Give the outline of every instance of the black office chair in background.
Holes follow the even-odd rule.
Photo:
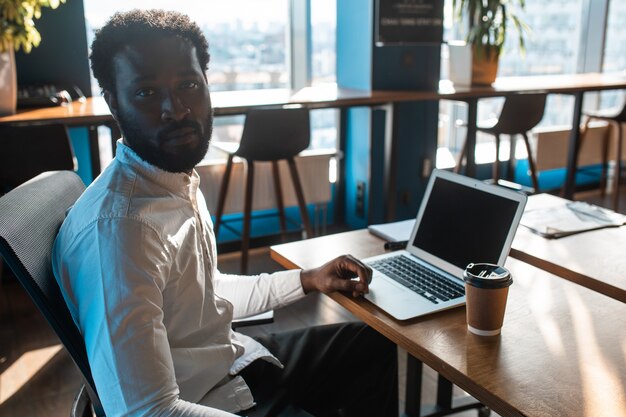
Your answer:
[[[83,340],[70,314],[51,269],[51,253],[53,242],[64,219],[67,209],[72,206],[85,189],[83,182],[75,173],[68,171],[44,172],[31,180],[0,197],[0,254],[60,339],[82,374],[84,383],[75,400],[71,412],[71,417],[103,416],[104,414],[92,377]]]
[[[0,195],[7,192],[28,180],[45,171],[64,170],[76,170],[76,161],[67,129],[63,124],[53,124],[51,125],[14,126],[0,126]]]
[[[488,124],[478,124],[477,131],[494,135],[496,148],[496,159],[493,165],[493,179],[496,184],[500,177],[499,153],[500,149],[500,135],[510,135],[510,154],[508,167],[507,178],[512,180],[515,157],[515,135],[522,135],[527,150],[530,175],[535,193],[539,191],[538,177],[529,140],[527,133],[537,125],[543,118],[547,96],[545,93],[519,93],[506,96],[502,109],[498,118]],[[463,146],[454,171],[458,173],[467,154],[468,150],[466,141]]]
[[[312,230],[307,210],[302,186],[294,158],[302,151],[308,147],[310,142],[310,125],[309,110],[305,108],[285,108],[254,109],[247,113],[240,144],[236,150],[219,143],[213,143],[217,148],[228,153],[228,160],[219,193],[214,230],[217,238],[221,226],[234,157],[240,157],[246,161],[247,170],[244,207],[244,218],[241,249],[241,272],[246,274],[248,263],[248,253],[250,242],[250,231],[254,178],[254,162],[271,162],[273,175],[277,206],[280,218],[281,233],[286,233],[286,220],[283,201],[278,164],[278,160],[286,160],[292,179],[304,228],[308,237],[312,237]]]
[[[626,101],[621,108],[616,108],[594,111],[586,111],[582,114],[587,118],[581,130],[580,142],[583,142],[588,131],[589,125],[592,120],[599,120],[607,122],[611,128],[616,128],[617,132],[615,150],[615,162],[613,174],[612,192],[613,210],[617,211],[619,204],[619,189],[621,173],[621,164],[623,144],[622,131],[623,133],[622,124],[626,122]],[[600,185],[603,195],[606,187],[606,169],[608,162],[608,139],[603,146],[602,176]],[[611,137],[610,133],[607,138]]]

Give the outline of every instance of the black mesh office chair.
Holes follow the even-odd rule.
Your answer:
[[[75,170],[76,163],[66,127],[62,125],[47,125],[43,126],[0,126],[0,196],[26,181],[45,171],[58,170]],[[4,266],[0,258],[0,280],[2,279]]]
[[[254,177],[254,162],[259,161],[269,161],[272,165],[276,198],[280,219],[281,230],[284,234],[286,227],[286,222],[278,166],[278,161],[283,159],[287,161],[294,186],[302,220],[307,236],[312,237],[312,231],[306,206],[302,187],[294,157],[309,146],[310,138],[310,127],[309,110],[304,108],[272,108],[251,110],[247,114],[239,147],[234,151],[219,144],[213,144],[229,154],[225,172],[219,193],[214,230],[217,238],[219,232],[223,215],[233,163],[233,158],[237,156],[246,160],[247,166],[247,173],[244,209],[244,219],[241,250],[241,270],[244,274],[247,270]]]
[[[68,171],[44,172],[31,180],[0,197],[0,254],[4,260],[56,333],[82,374],[84,385],[77,396],[71,411],[73,416],[82,417],[94,414],[100,417],[104,414],[92,377],[83,340],[69,312],[51,269],[51,252],[53,243],[68,208],[72,206],[86,187],[75,173]]]
[[[75,170],[76,163],[66,126],[59,124],[52,125],[18,126],[0,126],[0,195],[5,193],[41,173],[46,171],[61,170]]]
[[[617,211],[619,204],[619,189],[621,173],[621,158],[623,145],[622,142],[622,124],[626,122],[626,102],[622,107],[596,111],[588,111],[584,112],[584,116],[586,116],[586,120],[581,131],[581,145],[585,138],[590,122],[595,119],[608,122],[611,128],[616,128],[617,131],[615,151],[615,164],[613,174],[612,194],[613,204],[613,210]],[[608,140],[603,147],[603,157],[601,187],[603,193],[606,185],[606,168],[608,161]]]
[[[533,186],[535,192],[539,191],[538,177],[527,133],[539,123],[543,117],[544,113],[547,95],[543,93],[521,93],[507,96],[499,116],[496,121],[486,125],[478,125],[476,130],[495,136],[496,160],[493,166],[493,178],[496,183],[499,178],[499,165],[500,135],[510,135],[510,153],[507,178],[511,179],[513,174],[513,166],[515,159],[515,135],[522,135],[527,150],[530,173]],[[462,163],[468,152],[466,141],[462,148],[455,170],[458,174],[461,168]]]

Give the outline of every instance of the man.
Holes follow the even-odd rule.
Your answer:
[[[212,129],[212,110],[205,72],[209,62],[208,45],[198,27],[185,16],[172,12],[136,10],[114,16],[95,36],[91,56],[92,68],[108,104],[123,133],[114,161],[88,188],[72,208],[57,237],[53,252],[53,268],[70,310],[84,338],[94,379],[107,416],[132,415],[179,416],[224,416],[236,411],[244,415],[278,416],[304,412],[316,415],[342,415],[377,416],[397,415],[395,346],[362,323],[314,328],[254,340],[231,330],[231,320],[286,305],[313,291],[346,291],[357,297],[367,291],[372,270],[350,256],[342,256],[317,269],[250,276],[225,276],[218,271],[215,238],[194,167],[207,151]]]

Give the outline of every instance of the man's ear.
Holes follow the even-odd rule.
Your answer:
[[[118,103],[116,97],[116,95],[107,90],[106,89],[103,93],[104,98],[109,107],[110,110],[113,117],[117,122],[118,119]]]

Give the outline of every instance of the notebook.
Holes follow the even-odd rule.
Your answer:
[[[368,229],[371,233],[380,237],[389,242],[397,242],[408,241],[411,232],[415,223],[415,219],[389,223],[369,225]]]
[[[397,319],[404,320],[465,304],[464,287],[462,272],[469,263],[485,262],[503,265],[507,257],[528,197],[522,193],[442,170],[434,170],[429,180],[406,250],[391,252],[362,260],[371,266],[374,272],[367,299]]]

